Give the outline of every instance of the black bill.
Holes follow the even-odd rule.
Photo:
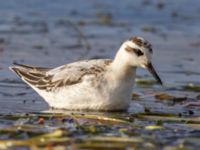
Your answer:
[[[157,81],[158,83],[162,85],[163,84],[160,78],[154,68],[152,64],[150,63],[149,62],[146,66],[146,68],[153,76]]]

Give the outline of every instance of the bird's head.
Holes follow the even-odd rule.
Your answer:
[[[126,61],[130,66],[135,67],[141,67],[147,69],[155,78],[161,85],[162,83],[162,82],[160,78],[156,72],[151,62],[151,60],[153,52],[151,44],[148,41],[141,37],[132,37],[130,38],[122,44],[121,48],[120,48],[123,54],[126,58]]]

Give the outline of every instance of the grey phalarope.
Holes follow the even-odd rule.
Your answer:
[[[140,37],[132,37],[124,42],[119,49],[114,59],[114,60],[107,59],[91,60],[85,60],[72,63],[61,66],[53,69],[51,68],[34,67],[25,65],[15,64],[9,68],[16,73],[20,78],[30,86],[48,103],[50,107],[63,109],[74,110],[97,110],[112,111],[123,110],[127,109],[131,101],[134,82],[136,74],[136,68],[141,67],[149,70],[159,83],[162,84],[162,82],[151,63],[151,58],[153,51],[150,43],[144,39]]]

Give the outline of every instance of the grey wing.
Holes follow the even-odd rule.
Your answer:
[[[111,60],[92,60],[88,61],[82,61],[69,64],[58,67],[54,69],[37,67],[34,67],[22,65],[15,65],[11,67],[10,68],[17,73],[18,76],[32,86],[33,86],[39,89],[48,91],[52,91],[59,88],[60,87],[73,85],[82,82],[83,77],[86,75],[92,74],[96,75],[104,71],[107,65],[110,64]]]
[[[79,83],[83,81],[83,77],[86,75],[94,75],[96,76],[102,73],[106,70],[106,67],[110,64],[111,60],[110,60],[104,59],[106,60],[89,60],[81,61],[65,65],[59,67],[54,69],[47,72],[47,75],[52,76],[52,83],[57,83],[53,86],[57,88],[58,87],[67,86]]]
[[[12,71],[16,73],[20,78],[32,86],[39,87],[37,88],[42,88],[42,86],[39,86],[46,81],[49,81],[51,77],[46,75],[46,73],[50,70],[52,69],[50,68],[37,67],[31,66],[20,64],[14,64],[14,65],[9,67]]]

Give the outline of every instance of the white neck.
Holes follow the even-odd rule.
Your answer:
[[[131,66],[128,61],[126,52],[124,50],[125,46],[123,45],[122,45],[116,55],[110,67],[112,67],[109,69],[113,70],[109,73],[111,73],[112,80],[113,80],[115,84],[126,84],[128,83],[126,82],[131,83],[127,85],[132,86],[134,85],[135,74],[136,72],[136,67]]]
[[[125,79],[131,81],[129,80],[134,80],[135,75],[136,71],[136,67],[131,66],[128,61],[127,56],[127,54],[124,49],[125,47],[125,45],[123,44],[118,51],[111,65],[111,69],[114,74],[115,77],[119,79],[120,78],[121,80]]]

